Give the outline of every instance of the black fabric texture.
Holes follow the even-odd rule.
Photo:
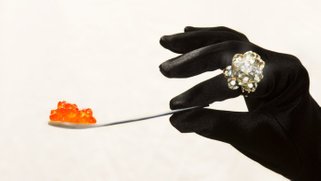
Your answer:
[[[251,159],[291,180],[304,181],[321,181],[321,108],[309,93],[309,74],[299,59],[292,55],[280,53],[265,49],[254,44],[243,34],[227,27],[199,28],[189,26],[181,33],[163,36],[160,40],[160,44],[165,48],[180,55],[167,61],[160,65],[160,70],[163,75],[169,78],[186,78],[200,74],[204,72],[222,69],[231,64],[232,58],[236,53],[243,53],[250,50],[258,53],[265,62],[264,76],[256,91],[245,96],[240,89],[232,90],[228,88],[226,78],[220,74],[195,86],[172,99],[170,103],[171,110],[193,106],[208,105],[217,101],[221,101],[239,96],[243,96],[249,112],[241,112],[225,111],[206,108],[195,109],[173,114],[170,119],[171,124],[182,133],[196,133],[207,138],[218,140],[230,144]]]

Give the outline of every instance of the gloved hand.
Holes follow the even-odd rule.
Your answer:
[[[187,78],[208,71],[222,69],[231,64],[233,55],[251,50],[259,54],[265,62],[265,67],[263,71],[264,77],[258,84],[257,90],[244,98],[249,112],[233,112],[202,108],[176,113],[170,118],[171,124],[182,133],[194,132],[202,136],[228,143],[250,158],[258,162],[262,165],[292,180],[308,181],[321,180],[321,109],[309,93],[309,76],[307,71],[296,57],[286,54],[274,52],[260,47],[250,42],[246,36],[234,30],[224,27],[205,28],[185,27],[186,32],[162,37],[159,43],[164,47],[176,53],[183,54],[160,64],[160,70],[164,76],[171,78]],[[208,105],[216,101],[221,101],[242,95],[241,89],[233,90],[228,88],[226,78],[221,74],[195,86],[174,98],[170,102],[171,109]]]

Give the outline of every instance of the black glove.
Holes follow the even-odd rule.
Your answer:
[[[159,42],[162,46],[174,52],[182,54],[165,62],[160,65],[160,71],[168,78],[187,78],[208,71],[222,69],[231,64],[233,55],[251,50],[259,54],[265,62],[265,67],[263,71],[264,79],[259,83],[256,91],[244,97],[249,112],[232,112],[203,108],[176,113],[170,118],[171,124],[182,133],[194,132],[205,137],[222,141],[230,144],[247,156],[268,168],[292,180],[307,181],[321,180],[321,110],[319,106],[309,93],[309,76],[307,71],[295,56],[274,52],[260,47],[250,42],[245,35],[225,27],[205,28],[186,27],[185,32],[168,36],[163,36]],[[228,88],[226,78],[221,74],[195,86],[174,98],[170,102],[171,109],[175,109],[196,106],[208,105],[214,102],[236,97],[242,95],[241,89],[233,90]]]

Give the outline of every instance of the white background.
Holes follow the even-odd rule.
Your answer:
[[[255,43],[266,48],[298,56],[310,73],[311,83],[311,93],[317,101],[321,103],[321,93],[320,78],[321,6],[320,1],[276,0],[263,1],[251,0],[235,1],[221,0],[195,1],[181,0],[177,1],[169,0],[157,1],[145,0],[0,0],[0,180],[78,180],[91,181],[95,180],[124,181],[140,180],[173,181],[180,180],[189,181],[202,180],[232,181],[236,180],[257,181],[281,181],[286,179],[249,159],[227,144],[203,138],[194,134],[182,134],[170,125],[167,116],[142,122],[90,130],[67,130],[50,127],[47,123],[50,110],[55,108],[58,100],[66,100],[82,107],[91,107],[99,123],[103,122],[169,110],[168,102],[174,96],[194,85],[219,73],[215,72],[208,73],[189,79],[167,79],[160,74],[158,67],[160,63],[176,55],[162,48],[157,42],[162,35],[181,32],[186,25],[203,26],[228,26],[244,33]],[[239,98],[211,105],[215,109],[246,110],[243,100]]]

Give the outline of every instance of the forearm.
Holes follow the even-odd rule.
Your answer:
[[[302,122],[300,134],[297,135],[299,142],[297,143],[298,145],[299,154],[302,160],[302,167],[298,181],[308,181],[321,180],[321,109],[317,102],[309,94],[309,97],[305,104],[298,113],[301,113],[302,109],[305,112],[304,119],[300,120]],[[299,117],[304,115],[298,115]]]

